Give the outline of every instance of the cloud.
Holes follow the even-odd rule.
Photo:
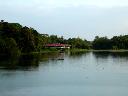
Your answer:
[[[21,6],[19,7],[24,6],[22,7],[26,6],[33,7],[31,6],[35,7],[39,7],[37,6],[48,8],[52,8],[63,7],[78,6],[91,6],[106,7],[111,7],[124,6],[128,6],[128,1],[126,0],[3,0],[5,1],[1,0],[0,1],[1,2],[0,5],[9,6],[15,6],[13,5],[17,6]]]
[[[64,37],[80,37],[85,38],[89,40],[93,40],[96,35],[104,36],[108,36],[110,37],[114,35],[127,34],[128,32],[128,27],[127,29],[128,23],[128,1],[124,0],[0,0],[0,14],[1,12],[0,18],[5,20],[9,22],[18,22],[24,25],[33,27],[41,33],[55,34],[60,35],[64,35]]]

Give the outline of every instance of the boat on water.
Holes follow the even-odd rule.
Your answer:
[[[59,60],[64,60],[64,58],[58,58],[60,59],[56,59]]]

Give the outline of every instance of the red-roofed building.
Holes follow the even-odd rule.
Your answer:
[[[46,47],[55,48],[68,48],[68,49],[72,46],[68,44],[66,44],[54,43],[52,44],[46,44]]]

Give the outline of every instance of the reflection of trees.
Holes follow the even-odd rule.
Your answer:
[[[75,57],[80,57],[84,55],[88,55],[86,54],[90,52],[86,51],[75,51],[73,52],[69,52],[69,56],[74,58]]]
[[[110,52],[93,52],[93,55],[97,58],[107,58],[110,54]]]
[[[45,61],[43,60],[49,60],[50,59],[55,60],[61,56],[62,56],[62,54],[57,52],[53,52],[49,53],[42,53],[40,59],[41,60]]]
[[[117,57],[124,58],[128,58],[128,52],[114,52],[113,51],[112,56],[116,58]]]
[[[19,66],[28,67],[38,67],[39,63],[39,58],[40,58],[39,54],[31,54],[27,55],[22,55],[19,59]]]
[[[112,52],[107,51],[103,52],[93,52],[93,55],[97,58],[108,58],[110,56],[114,58],[128,58],[128,52]]]
[[[5,69],[15,69],[18,62],[18,57],[11,57],[7,55],[3,55],[5,56],[0,56],[0,68]]]
[[[34,68],[38,67],[39,63],[39,56],[40,58],[39,54],[29,54],[27,55],[22,55],[18,57],[14,57],[10,56],[12,57],[5,55],[6,56],[1,56],[0,59],[1,57],[0,62],[0,67],[3,69],[27,69]]]
[[[2,56],[0,54],[0,68],[3,69],[7,69],[9,70],[14,69],[12,70],[18,69],[27,70],[31,69],[38,68],[39,65],[42,60],[44,62],[43,65],[46,61],[51,60],[57,60],[63,58],[64,58],[64,53],[59,53],[55,52],[57,53],[41,53],[43,54],[34,53],[22,55],[18,57],[17,55],[17,57],[15,56],[16,57],[6,55]]]

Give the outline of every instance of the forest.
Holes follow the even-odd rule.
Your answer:
[[[60,37],[56,35],[41,34],[35,30],[36,29],[30,27],[30,28],[26,26],[23,26],[18,23],[12,23],[4,22],[4,20],[1,20],[0,25],[0,54],[16,55],[19,54],[24,53],[37,52],[41,52],[46,49],[45,46],[47,44],[56,43],[67,44],[71,45],[71,49],[85,49],[90,50],[88,49],[101,50],[111,50],[128,49],[128,35],[120,36],[115,36],[110,39],[109,39],[106,37],[102,37],[96,36],[94,40],[92,41],[87,41],[85,38],[84,40],[78,37],[76,38],[69,38],[67,39],[63,38],[63,36]]]
[[[118,36],[114,36],[110,39],[109,39],[106,37],[99,37],[97,35],[92,43],[92,49],[99,50],[118,50],[122,49],[127,50],[128,48],[128,35],[122,35]]]
[[[13,55],[22,53],[39,52],[43,51],[45,49],[45,45],[51,43],[58,43],[69,44],[73,47],[70,48],[90,49],[89,48],[89,42],[87,40],[83,40],[80,38],[74,38],[64,39],[63,36],[60,37],[56,35],[41,34],[35,30],[36,29],[30,27],[30,28],[26,26],[23,26],[18,23],[12,23],[4,22],[4,20],[1,20],[0,25],[0,54],[4,54]]]

